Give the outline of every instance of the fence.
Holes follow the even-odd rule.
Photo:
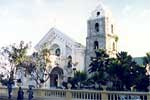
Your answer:
[[[34,93],[34,97],[36,100],[40,99],[38,100],[150,100],[150,92],[129,92],[125,91],[127,92],[121,91],[103,91],[87,90],[77,90],[61,89],[33,89]],[[0,87],[0,96],[6,96],[8,95],[7,88],[5,87]],[[18,88],[13,88],[13,93],[12,91],[13,96],[17,97]],[[23,88],[24,92],[24,95],[26,99],[28,96],[27,88]]]

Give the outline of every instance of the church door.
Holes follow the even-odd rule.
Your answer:
[[[50,77],[50,87],[59,87],[61,84],[62,79],[63,81],[63,69],[59,67],[54,67],[51,72]]]
[[[58,82],[57,84],[58,80],[58,75],[56,74],[50,74],[50,87],[57,87],[57,86]]]

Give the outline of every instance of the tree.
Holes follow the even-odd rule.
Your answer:
[[[9,46],[3,47],[1,49],[1,56],[3,56],[5,60],[3,60],[5,61],[1,63],[1,68],[2,66],[4,70],[8,70],[7,73],[4,74],[8,76],[6,77],[9,79],[15,80],[15,77],[14,76],[17,71],[23,67],[22,65],[25,60],[26,60],[27,56],[27,49],[29,48],[29,44],[26,44],[22,41],[20,41],[19,45],[14,44]],[[9,69],[5,68],[7,67],[11,67]],[[4,65],[4,67],[2,63],[6,63]]]
[[[120,70],[121,73],[117,75],[118,79],[122,81],[121,82],[122,86],[124,86],[128,89],[130,90],[130,87],[134,85],[135,85],[135,77],[134,79],[135,73],[136,63],[132,60],[132,56],[130,54],[129,56],[127,52],[121,52],[117,54],[117,60],[119,61],[118,66],[120,67],[121,71]]]
[[[142,79],[144,74],[144,68],[139,65],[134,61],[133,60],[131,55],[127,55],[129,54],[126,52],[121,52],[117,54],[117,57],[112,59],[111,62],[109,69],[108,67],[108,72],[110,75],[110,79],[113,83],[113,89],[116,90],[127,90],[125,89],[130,90],[132,86],[133,87],[139,90],[140,90],[139,83]]]
[[[5,61],[1,63],[1,68],[4,68],[2,69],[7,70],[5,74],[4,72],[2,76],[1,74],[2,77],[0,79],[3,85],[6,85],[8,89],[8,93],[9,99],[11,99],[12,85],[14,84],[14,80],[16,80],[15,77],[14,77],[17,71],[22,71],[23,73],[23,69],[24,69],[22,65],[26,58],[27,51],[28,47],[28,44],[25,44],[22,40],[19,45],[16,45],[16,44],[4,47],[1,48],[1,52],[0,53],[2,57],[3,55],[4,60]],[[21,82],[21,80],[20,78],[18,82]],[[8,70],[7,67],[10,67]]]
[[[36,82],[36,86],[39,87],[41,87],[43,83],[45,83],[50,77],[51,64],[50,57],[50,50],[45,46],[40,50],[42,51],[36,52],[33,53],[31,58],[33,59],[29,60],[27,67],[28,67],[27,70],[28,74],[31,76],[31,80],[34,80]]]
[[[95,57],[91,57],[91,64],[89,66],[89,70],[88,70],[91,75],[90,76],[89,80],[95,84],[102,84],[104,85],[105,83],[105,86],[108,80],[108,76],[109,76],[107,72],[107,71],[109,64],[110,60],[108,55],[104,49],[100,49],[95,51],[96,56]]]
[[[138,85],[138,89],[141,90],[145,91],[149,91],[148,88],[150,88],[150,52],[147,52],[145,58],[144,56],[143,61],[144,67],[143,68],[144,72],[143,70],[143,75],[141,77]]]
[[[77,71],[74,73],[74,77],[71,79],[71,83],[73,88],[82,88],[87,79],[87,75],[86,72],[81,71]]]
[[[112,64],[109,65],[108,72],[110,76],[109,77],[109,81],[113,83],[113,86],[110,87],[110,90],[121,90],[122,84],[121,78],[121,74],[122,74],[124,70],[120,64],[119,60],[115,59],[116,58],[111,58],[111,62],[110,63]]]
[[[140,91],[148,91],[148,89],[147,89],[150,83],[149,78],[150,77],[145,74],[146,72],[146,71],[144,67],[139,67],[138,70],[139,74],[138,72],[138,76],[136,80],[137,80],[136,87],[137,90]]]
[[[138,69],[140,66],[136,64],[135,60],[134,62],[131,55],[127,55],[129,54],[126,52],[121,52],[117,54],[117,58],[118,62],[117,67],[120,69],[115,73],[117,74],[115,74],[120,82],[121,86],[121,88],[119,89],[123,90],[125,88],[129,90],[131,90],[129,89],[133,86],[136,86],[137,80],[138,75],[139,73]]]
[[[50,55],[50,50],[44,45],[40,52],[34,52],[31,56],[27,56],[27,51],[29,47],[29,44],[25,44],[22,40],[19,45],[16,45],[16,44],[5,47],[4,46],[1,50],[1,54],[5,60],[4,64],[2,64],[2,62],[0,67],[4,69],[6,73],[2,73],[6,75],[7,76],[1,75],[0,80],[6,85],[8,85],[4,83],[8,83],[7,80],[8,82],[7,78],[12,80],[13,81],[17,79],[17,82],[21,83],[22,81],[22,77],[24,77],[28,78],[33,81],[36,82],[37,87],[41,87],[41,85],[47,81],[49,79],[50,75],[51,66]],[[6,67],[9,66],[10,66],[10,69],[7,70]],[[16,75],[19,77],[14,77],[14,75]],[[5,76],[5,80],[4,78]],[[8,63],[5,63],[6,62]]]
[[[107,86],[114,85],[109,89],[114,90],[131,90],[133,87],[140,91],[145,91],[146,89],[147,83],[148,85],[147,78],[143,75],[145,75],[145,71],[144,68],[139,65],[134,61],[133,60],[131,55],[127,55],[129,54],[126,52],[121,52],[116,55],[116,58],[108,58],[110,57],[106,54],[105,50],[101,49],[94,52],[96,53],[96,57],[92,57],[90,67],[89,69],[90,77],[88,80],[93,84],[99,84],[106,85],[107,82]],[[141,82],[143,81],[147,82],[146,84],[139,82]],[[139,85],[142,84],[142,87]],[[113,84],[110,84],[111,83]]]

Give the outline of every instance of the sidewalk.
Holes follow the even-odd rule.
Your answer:
[[[11,99],[7,99],[9,98],[5,96],[0,96],[0,100],[17,100],[17,97],[12,97]],[[42,99],[34,98],[31,100],[40,100]],[[24,100],[28,100],[28,98],[24,98]],[[43,98],[43,100],[44,100],[44,99]]]
[[[0,96],[0,100],[17,100],[16,97],[12,97],[12,99],[8,99],[8,97],[4,96]]]

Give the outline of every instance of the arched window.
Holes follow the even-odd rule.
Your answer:
[[[99,47],[98,41],[94,41],[94,49],[98,49]]]
[[[113,51],[115,51],[115,43],[113,41]]]
[[[70,54],[68,57],[68,63],[67,67],[70,68],[72,67],[72,56]]]
[[[96,32],[99,32],[99,24],[97,23],[96,22],[95,27]]]
[[[58,56],[60,56],[60,51],[61,53],[60,48],[57,48],[55,51],[55,55]]]
[[[70,54],[67,58],[70,60],[72,60],[72,56]]]
[[[111,33],[114,33],[113,30],[114,32],[113,28],[113,24],[111,24]]]
[[[97,12],[97,16],[101,15],[100,14],[100,12]]]

